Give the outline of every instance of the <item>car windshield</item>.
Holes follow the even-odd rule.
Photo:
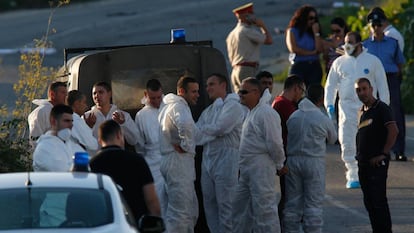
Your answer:
[[[0,190],[0,230],[34,228],[90,228],[108,224],[113,222],[113,212],[109,194],[104,190],[80,188],[21,188],[17,189],[12,189]]]

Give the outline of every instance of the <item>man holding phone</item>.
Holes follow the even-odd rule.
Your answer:
[[[380,100],[375,98],[373,94],[373,88],[368,78],[360,78],[355,83],[355,89],[359,99],[363,104],[360,111],[360,118],[356,140],[357,147],[358,173],[364,200],[364,204],[368,212],[373,232],[392,233],[392,225],[391,216],[386,195],[388,170],[390,158],[390,151],[396,140],[398,133],[398,126],[393,118],[391,108],[386,104]]]
[[[240,87],[242,80],[248,77],[255,77],[259,67],[260,49],[262,44],[268,45],[272,44],[272,38],[262,19],[256,18],[253,12],[253,3],[249,3],[232,10],[238,20],[236,27],[230,32],[226,40],[228,54],[229,60],[233,68],[231,75],[231,79],[233,87],[233,91],[237,93]]]

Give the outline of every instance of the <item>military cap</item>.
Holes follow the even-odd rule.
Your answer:
[[[253,4],[252,2],[241,6],[234,9],[233,8],[233,13],[236,14],[244,14],[248,13],[252,14],[253,12]]]

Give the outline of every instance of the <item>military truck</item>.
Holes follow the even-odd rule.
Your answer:
[[[196,106],[192,107],[192,112],[196,121],[201,112],[209,103],[208,97],[205,91],[205,85],[207,76],[212,73],[220,73],[228,76],[225,59],[222,53],[213,47],[211,41],[199,41],[195,42],[187,42],[176,44],[160,44],[106,47],[84,48],[72,48],[64,50],[65,58],[64,69],[67,77],[69,90],[79,90],[87,95],[91,93],[93,84],[99,81],[105,81],[111,84],[112,88],[112,100],[119,108],[129,112],[134,119],[136,112],[142,108],[141,101],[143,97],[146,83],[149,79],[156,78],[161,82],[165,94],[170,93],[176,93],[176,84],[179,77],[183,75],[187,75],[195,78],[199,81],[200,87],[200,97]],[[77,53],[80,54],[67,60],[69,55]],[[92,98],[89,98],[88,104],[93,105]]]
[[[177,43],[107,47],[85,48],[73,48],[64,50],[65,61],[63,67],[67,78],[69,90],[78,90],[91,96],[93,84],[99,81],[106,81],[112,85],[112,101],[121,109],[130,113],[132,118],[135,119],[135,114],[144,106],[141,104],[147,80],[157,78],[163,86],[164,93],[176,93],[176,83],[180,76],[187,75],[196,78],[200,85],[200,97],[196,106],[191,107],[193,116],[196,121],[205,107],[210,103],[205,89],[206,79],[210,73],[220,73],[228,76],[225,59],[222,53],[213,47],[211,41],[199,41],[195,42],[185,42]],[[202,155],[202,148],[197,147],[196,166],[197,179],[195,184],[199,203],[199,218],[194,232],[209,232],[204,216],[200,183],[200,179]],[[92,97],[88,99],[88,105],[93,106]],[[68,60],[70,54],[79,54],[72,57]]]

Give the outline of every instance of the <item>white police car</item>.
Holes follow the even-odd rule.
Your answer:
[[[118,232],[138,232],[134,218],[130,214],[111,178],[105,175],[84,172],[62,173],[47,172],[43,173],[12,173],[0,174],[0,232],[87,232],[91,233]]]

